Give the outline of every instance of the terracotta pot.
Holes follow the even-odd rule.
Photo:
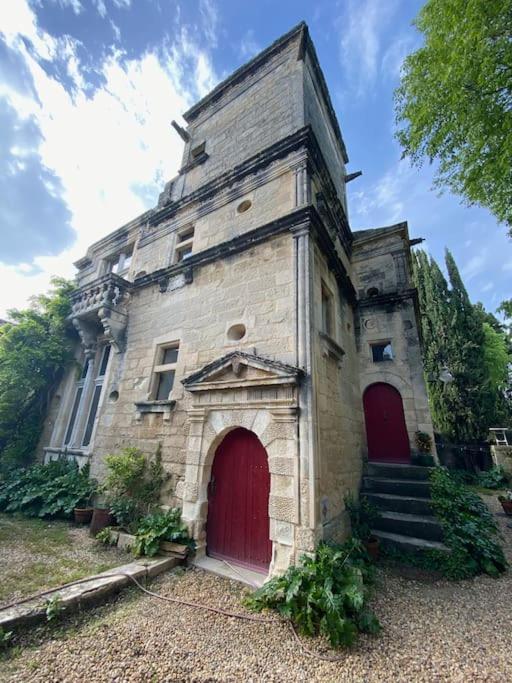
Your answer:
[[[109,509],[98,508],[94,508],[92,518],[90,529],[90,535],[94,537],[96,536],[98,532],[108,526],[112,526],[114,522],[114,518]]]
[[[511,516],[512,516],[512,500],[500,500],[501,504],[506,515]]]
[[[74,517],[75,523],[80,524],[89,524],[92,518],[93,514],[93,508],[88,507],[86,508],[74,508]]]
[[[380,540],[375,537],[370,537],[365,543],[366,550],[371,559],[375,561],[378,560],[380,552]]]

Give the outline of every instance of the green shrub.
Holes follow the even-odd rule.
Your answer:
[[[28,516],[37,517],[70,517],[75,507],[81,507],[87,504],[96,490],[96,482],[89,477],[89,465],[84,466],[81,471],[75,462],[64,459],[60,459],[44,464],[38,464],[26,469],[17,469],[5,474],[0,482],[0,509],[9,512],[20,512]]]
[[[290,620],[302,634],[312,636],[320,634],[326,636],[334,647],[353,644],[359,632],[377,633],[380,629],[380,624],[367,605],[368,585],[372,578],[371,567],[366,563],[364,550],[356,539],[352,539],[343,546],[319,545],[313,557],[302,556],[300,566],[291,566],[284,575],[272,579],[245,600],[246,605],[257,612],[267,608],[276,609],[282,616]]]
[[[158,552],[159,546],[161,541],[169,541],[181,544],[186,545],[193,549],[195,546],[194,541],[189,537],[187,527],[181,520],[181,510],[178,508],[174,508],[165,512],[160,511],[146,516],[140,521],[135,535],[134,552],[136,556],[153,556]]]
[[[506,487],[508,483],[508,478],[502,467],[493,467],[492,469],[485,471],[479,473],[476,478],[476,484],[481,487],[492,489],[501,489]]]
[[[486,573],[495,577],[506,569],[507,563],[498,540],[498,529],[492,514],[479,496],[460,483],[444,468],[437,468],[430,474],[432,503],[435,514],[443,528],[445,544],[451,549],[451,553],[442,559],[440,569],[450,578],[459,579],[471,577],[479,573]]]
[[[159,444],[155,457],[149,460],[139,449],[132,447],[127,447],[119,453],[106,456],[105,460],[108,471],[102,489],[106,494],[111,513],[116,517],[118,524],[126,528],[131,532],[135,531],[138,522],[158,505],[162,487],[168,477],[164,470],[161,459],[161,447]]]

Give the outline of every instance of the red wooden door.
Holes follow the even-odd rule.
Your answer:
[[[364,409],[368,448],[368,457],[370,461],[406,463],[410,462],[410,451],[409,440],[406,427],[401,395],[395,388],[388,384],[382,383],[377,383],[369,386],[364,395]]]
[[[268,509],[270,486],[270,477],[266,450],[254,433],[238,427],[227,435],[217,449],[214,459],[208,492],[207,552],[211,556],[256,569],[267,570],[270,562],[272,546],[269,537],[269,522]]]

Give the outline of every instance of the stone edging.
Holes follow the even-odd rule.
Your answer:
[[[0,630],[9,631],[24,626],[30,625],[46,620],[46,601],[56,596],[60,597],[62,613],[74,611],[85,605],[91,606],[118,592],[124,587],[132,583],[129,576],[143,582],[179,565],[183,561],[175,557],[148,558],[116,567],[94,576],[90,577],[90,581],[61,589],[57,588],[44,596],[11,608],[0,608]],[[119,572],[128,576],[108,576]]]

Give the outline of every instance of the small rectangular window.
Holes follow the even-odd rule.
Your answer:
[[[105,345],[102,355],[100,365],[98,372],[98,377],[101,377],[105,375],[109,359],[111,347],[109,343],[106,347]]]
[[[390,342],[383,342],[385,343],[373,344],[371,345],[373,362],[380,362],[393,360],[393,353],[392,346]]]
[[[132,248],[126,248],[124,251],[118,254],[110,261],[110,265],[109,270],[113,273],[118,274],[126,273],[131,265],[132,257]]]
[[[162,365],[172,364],[177,362],[178,354],[178,347],[165,348],[162,361]]]
[[[326,335],[331,336],[333,335],[333,299],[332,295],[325,285],[322,283],[321,295],[322,297],[322,330]]]
[[[161,347],[158,349],[159,363],[155,366],[154,397],[155,400],[168,400],[170,394],[173,388],[174,384],[175,375],[179,352],[179,346],[176,344],[166,347]]]
[[[205,151],[206,142],[204,140],[203,142],[195,146],[191,149],[191,159],[195,159],[204,153]]]
[[[168,371],[159,373],[158,385],[157,390],[156,396],[156,400],[167,400],[171,391],[173,387],[174,382],[175,370]]]
[[[194,227],[191,227],[178,234],[178,242],[183,242],[193,238],[194,236]]]
[[[192,254],[192,245],[189,245],[185,247],[177,250],[177,262],[181,262],[189,258]]]

